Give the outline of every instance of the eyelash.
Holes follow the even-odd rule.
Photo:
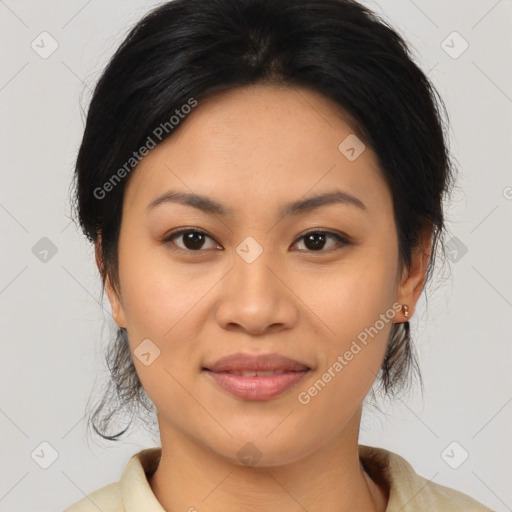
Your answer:
[[[318,253],[328,253],[334,250],[337,250],[344,246],[349,245],[350,243],[347,237],[337,233],[330,231],[315,229],[316,230],[311,230],[301,235],[297,240],[298,241],[303,239],[309,235],[314,234],[321,234],[331,236],[337,240],[339,246],[326,250],[320,250],[316,251],[310,250],[305,250],[305,251],[313,254]],[[172,243],[174,239],[186,233],[196,233],[204,235],[213,240],[213,238],[205,232],[199,229],[193,228],[181,228],[175,231],[174,231],[164,238],[163,241],[166,245]],[[202,249],[195,251],[188,249],[184,249],[180,247],[172,247],[172,250],[175,250],[190,253],[195,253],[206,252]]]

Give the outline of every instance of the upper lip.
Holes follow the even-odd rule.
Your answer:
[[[215,362],[204,367],[204,369],[216,372],[243,371],[303,371],[311,369],[304,364],[292,359],[276,353],[260,354],[235,353],[221,358]]]

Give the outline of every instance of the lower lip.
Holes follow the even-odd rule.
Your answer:
[[[308,372],[308,370],[303,371],[292,371],[269,376],[262,376],[246,377],[229,373],[206,371],[220,387],[237,397],[247,400],[266,400],[276,397],[302,380]]]

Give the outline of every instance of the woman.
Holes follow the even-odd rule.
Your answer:
[[[111,389],[124,405],[141,404],[156,411],[162,448],[144,449],[132,457],[119,481],[98,490],[66,510],[71,511],[293,511],[374,511],[491,510],[467,495],[423,478],[402,457],[383,449],[357,444],[363,403],[375,382],[391,397],[417,372],[408,325],[432,269],[444,232],[443,198],[449,193],[453,173],[441,113],[442,101],[421,70],[414,64],[402,38],[368,9],[351,0],[174,0],[150,12],[133,29],[112,58],[95,89],[76,166],[76,203],[81,227],[96,249],[96,259],[119,331],[109,356],[113,379]],[[107,435],[108,415],[93,427],[106,439],[117,439],[125,432]],[[92,418],[99,418],[107,397]]]

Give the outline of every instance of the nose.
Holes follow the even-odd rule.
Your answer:
[[[259,335],[291,328],[297,323],[299,313],[297,305],[298,300],[293,291],[293,287],[290,282],[290,275],[269,251],[264,250],[254,261],[250,262],[236,252],[233,255],[233,266],[221,283],[220,295],[216,310],[216,319],[220,326],[227,330],[235,330],[244,331],[252,335]]]

